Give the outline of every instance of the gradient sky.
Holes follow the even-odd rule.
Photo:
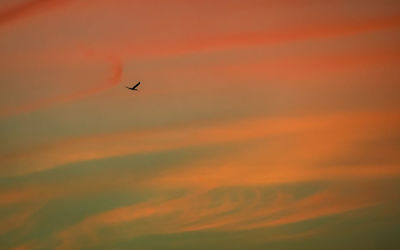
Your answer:
[[[0,249],[312,249],[399,249],[400,222],[400,2],[396,0],[335,0],[331,1],[301,0],[266,1],[258,0],[168,0],[118,0],[0,0]],[[139,92],[129,92],[124,86],[143,81]]]

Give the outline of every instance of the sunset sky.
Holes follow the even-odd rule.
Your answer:
[[[400,213],[400,2],[396,0],[167,0],[0,0],[0,249],[28,250],[33,249],[208,249],[290,249],[331,250],[399,249]],[[125,89],[142,80],[138,93]]]

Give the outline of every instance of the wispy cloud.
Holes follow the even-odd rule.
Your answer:
[[[91,235],[99,227],[112,227],[145,218],[151,218],[179,213],[179,217],[171,217],[177,227],[172,227],[144,230],[149,234],[155,233],[193,231],[214,229],[227,230],[237,230],[252,229],[286,224],[349,211],[374,205],[382,201],[378,195],[358,193],[357,184],[354,193],[346,197],[344,190],[328,190],[299,202],[292,194],[278,193],[275,202],[264,204],[257,189],[283,185],[291,185],[310,182],[361,182],[398,177],[400,173],[396,160],[396,153],[374,147],[363,155],[377,153],[385,157],[386,161],[373,165],[363,162],[350,165],[330,161],[339,155],[350,153],[347,145],[355,146],[375,138],[379,138],[388,131],[394,131],[399,120],[397,113],[353,113],[303,117],[273,118],[261,118],[241,120],[235,123],[221,123],[206,127],[197,125],[169,128],[96,136],[64,141],[2,159],[3,175],[24,175],[62,166],[66,164],[146,152],[159,152],[190,147],[236,144],[251,145],[249,149],[243,148],[236,151],[235,155],[222,153],[200,160],[195,158],[183,165],[148,175],[144,180],[132,179],[144,169],[137,169],[130,173],[115,174],[110,179],[106,176],[71,180],[67,179],[56,182],[29,183],[23,186],[6,188],[0,194],[1,205],[9,205],[35,203],[36,197],[49,201],[60,197],[95,194],[104,190],[117,190],[121,188],[125,190],[185,190],[186,195],[178,199],[171,199],[162,195],[142,203],[116,209],[92,216],[60,235],[67,241],[82,233]],[[251,188],[255,194],[251,201],[241,195],[235,198],[224,196],[215,204],[209,193],[222,188]],[[14,228],[29,218],[29,214],[16,217]],[[64,189],[67,182],[72,187]]]
[[[90,88],[81,90],[70,94],[66,94],[54,96],[47,98],[41,99],[14,107],[9,107],[1,110],[0,116],[11,116],[34,111],[40,109],[51,107],[59,104],[73,101],[77,100],[82,99],[110,88],[119,84],[122,78],[123,70],[123,66],[121,61],[117,59],[112,58],[109,62],[111,65],[111,76],[102,83],[94,84],[95,86]]]
[[[332,146],[336,147],[337,140],[349,141],[364,137],[369,130],[373,129],[372,124],[376,126],[388,126],[388,121],[399,121],[396,113],[387,112],[386,114],[372,113],[351,113],[315,117],[281,118],[275,119],[267,118],[243,120],[236,123],[222,124],[205,127],[193,125],[188,127],[121,133],[65,140],[48,145],[38,146],[34,149],[24,152],[7,155],[3,155],[1,160],[4,166],[2,175],[13,174],[24,174],[56,167],[65,164],[82,161],[136,153],[158,151],[197,145],[208,145],[220,143],[236,142],[268,138],[268,136],[276,136],[280,134],[301,133],[304,137],[305,143],[310,143],[314,129],[321,129],[325,131],[332,131],[339,130],[343,133],[348,130],[347,137],[335,138],[330,138],[330,143],[324,147]],[[353,133],[353,129],[358,127],[363,128],[365,132]],[[315,142],[315,149],[318,150],[320,141],[318,138]],[[361,123],[368,122],[368,127],[362,127]],[[24,166],[24,168],[16,168],[17,165]],[[298,146],[293,144],[294,151]],[[51,154],[51,158],[45,156]],[[110,147],[107,145],[115,145]]]
[[[343,213],[376,205],[384,201],[379,195],[379,189],[375,196],[370,193],[365,194],[366,188],[352,189],[350,194],[345,194],[346,190],[324,190],[302,199],[286,198],[279,196],[272,202],[267,202],[256,199],[252,200],[245,196],[241,199],[233,199],[230,192],[226,191],[219,206],[212,206],[213,200],[211,190],[194,191],[180,198],[169,200],[155,200],[130,206],[119,208],[92,216],[58,234],[58,238],[63,242],[57,249],[69,249],[76,244],[75,239],[84,236],[90,240],[86,243],[88,247],[97,245],[108,240],[115,240],[119,238],[130,238],[148,234],[165,234],[203,230],[222,231],[248,230],[253,229],[286,225],[297,222]],[[114,230],[123,230],[124,225],[132,228],[120,236],[112,236],[107,239],[100,239],[97,232],[107,228],[114,228]],[[150,226],[140,226],[142,221],[154,221]],[[277,238],[273,237],[266,238],[265,240],[276,240],[285,236],[277,234]],[[141,230],[134,230],[139,226]]]
[[[158,239],[165,250],[173,240],[172,249],[194,247],[212,249],[230,248],[214,244],[217,240],[228,246],[240,242],[243,249],[250,249],[256,241],[258,248],[289,248],[298,239],[298,248],[319,249],[324,239],[331,242],[343,236],[352,238],[354,249],[362,249],[368,239],[380,241],[379,236],[392,237],[394,230],[382,222],[396,223],[399,209],[398,180],[400,176],[399,140],[398,84],[400,14],[398,2],[329,1],[180,1],[111,1],[19,0],[0,4],[2,98],[0,111],[2,144],[0,156],[0,205],[1,211],[0,244],[3,248],[28,249],[130,248],[151,247],[145,244]],[[124,79],[144,81],[143,90],[133,95],[115,87]],[[357,228],[357,237],[342,232],[343,227]],[[209,246],[201,245],[206,238],[213,242]]]
[[[28,0],[14,6],[8,7],[1,10],[0,8],[0,27],[23,18],[27,17],[36,13],[39,13],[47,9],[57,7],[66,4],[72,1],[66,0]]]

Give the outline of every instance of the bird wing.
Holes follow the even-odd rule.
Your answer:
[[[131,88],[134,89],[140,85],[142,83],[140,82],[139,82],[134,86]]]

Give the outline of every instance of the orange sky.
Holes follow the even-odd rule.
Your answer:
[[[0,205],[0,249],[370,249],[396,249],[400,217],[399,190],[400,166],[400,73],[400,4],[395,0],[373,1],[316,1],[312,0],[286,1],[233,0],[209,1],[158,0],[144,1],[17,0],[0,2]],[[142,81],[139,92],[130,92],[124,87]]]

